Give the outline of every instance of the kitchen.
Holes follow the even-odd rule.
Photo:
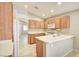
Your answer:
[[[64,16],[53,18],[48,19],[44,21],[41,21],[35,22],[35,19],[34,21],[35,23],[31,23],[31,21],[34,22],[32,21],[34,20],[29,20],[30,25],[29,23],[29,26],[32,30],[32,28],[35,29],[33,28],[37,29],[36,28],[40,29],[44,29],[44,32],[38,32],[34,31],[37,33],[31,32],[30,31],[28,38],[29,36],[29,43],[31,44],[35,44],[36,42],[36,50],[37,56],[41,57],[41,56],[49,56],[49,57],[53,56],[57,57],[55,56],[62,56],[65,54],[61,55],[61,53],[65,52],[63,50],[67,49],[66,50],[68,51],[64,53],[66,53],[72,49],[74,47],[70,45],[73,45],[73,38],[72,40],[73,36],[74,38],[74,35],[70,35],[71,37],[70,38],[66,38],[69,36],[69,33],[68,31],[70,26],[70,17],[66,15],[67,16]],[[62,38],[63,38],[67,40],[67,39],[70,39],[72,39],[71,42],[70,40],[69,40],[70,42],[68,43],[68,41],[67,42],[64,42]],[[55,43],[53,43],[54,40],[58,40],[59,38],[59,42],[57,43],[56,41],[57,46],[59,47],[57,48],[55,44]],[[56,53],[55,50],[58,49],[59,49],[62,48],[62,51],[60,53],[56,51]],[[53,52],[49,51],[51,52],[49,53],[50,52],[46,50],[50,50],[49,49],[52,49],[52,51],[54,50],[54,52]],[[56,48],[57,49],[53,50],[55,49],[50,47],[54,47],[54,44]],[[62,35],[68,35],[68,36],[64,37],[66,36],[63,37]],[[58,37],[58,39],[53,39],[57,37]],[[63,43],[65,47],[60,46],[63,45]],[[49,54],[50,55],[48,55],[46,55],[46,53]],[[62,37],[61,39],[60,36]],[[50,54],[52,54],[51,56]],[[55,55],[53,54],[55,54],[57,55]],[[60,54],[58,55],[56,54]],[[45,23],[42,23],[43,22]],[[41,25],[43,26],[40,26]],[[52,26],[49,26],[50,25]],[[68,48],[67,46],[68,45]],[[70,50],[67,50],[68,49]]]
[[[79,2],[15,2],[11,3],[12,2],[8,3],[0,3],[1,10],[0,16],[1,14],[0,21],[0,34],[1,32],[0,37],[1,41],[0,42],[0,56],[15,57],[79,57],[79,25],[78,27],[79,23]],[[6,46],[6,50],[5,48]],[[6,16],[3,16],[4,15]]]
[[[79,9],[78,9],[79,7],[75,5],[78,5],[78,3],[66,3],[62,2],[64,3],[50,2],[51,3],[45,2],[40,2],[42,3],[36,2],[38,3],[33,2],[33,3],[31,2],[29,3],[14,3],[15,7],[14,8],[18,11],[18,15],[22,13],[22,15],[21,14],[20,19],[23,14],[24,15],[27,15],[28,31],[27,29],[28,33],[27,44],[26,44],[24,49],[23,45],[21,46],[19,47],[21,47],[19,52],[20,56],[33,57],[37,56],[38,57],[54,57],[67,56],[65,57],[70,56],[77,56],[78,48],[79,50],[78,45],[79,40],[78,33],[79,35],[78,30],[79,28],[75,26],[79,25],[78,24],[79,19],[78,16]],[[28,51],[27,53],[24,51]],[[22,5],[21,6],[21,7],[18,6]],[[27,11],[27,12],[25,11],[26,9]],[[24,16],[22,17],[26,18]],[[23,46],[23,51],[22,49]],[[51,51],[52,48],[52,53]],[[21,11],[22,10],[24,11]],[[67,40],[68,39],[70,40]]]

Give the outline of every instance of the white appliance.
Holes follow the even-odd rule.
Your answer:
[[[48,24],[48,29],[52,29],[50,28],[54,29],[55,27],[55,23],[51,23],[53,24]]]

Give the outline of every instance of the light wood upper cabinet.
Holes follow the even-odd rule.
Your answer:
[[[69,28],[70,24],[70,17],[68,16],[63,16],[61,17],[51,18],[44,21],[31,20],[29,20],[29,28],[33,28],[42,29],[47,29],[49,24],[52,24],[53,27],[53,22],[55,24],[55,28],[58,29]]]
[[[6,39],[12,39],[12,37],[13,31],[12,33],[13,29],[13,8],[11,7],[13,7],[12,3],[6,3],[5,6],[5,29],[6,35]]]
[[[40,27],[38,28],[43,29],[44,29],[44,21],[40,21]]]
[[[36,21],[35,29],[36,27],[37,29],[40,28],[40,22],[38,21]]]
[[[12,39],[12,37],[13,31],[12,33],[13,29],[13,26],[12,28],[13,24],[13,7],[12,3],[5,2],[1,2],[0,5],[0,40],[4,40],[7,39],[5,40]]]
[[[2,19],[3,19],[1,14],[0,12],[0,40],[6,39],[5,38],[5,37],[4,34],[5,36],[4,29],[4,20],[1,20]]]
[[[31,29],[35,28],[36,29],[43,29],[44,27],[44,21],[33,20],[29,20],[29,28]]]
[[[60,26],[60,22],[61,18],[57,17],[56,19],[55,17],[55,26],[56,30],[58,28],[62,28]]]
[[[48,24],[52,24],[55,23],[55,28],[58,29],[69,28],[70,26],[70,16],[60,16],[62,17],[58,17],[47,19],[45,22],[45,28],[48,28]]]
[[[5,39],[4,34],[5,34],[4,31],[4,17],[3,14],[4,16],[3,12],[3,8],[4,10],[3,5],[4,4],[0,3],[0,40],[1,40]]]
[[[54,23],[55,22],[54,18],[50,18],[52,19],[47,19],[47,23],[50,24]]]
[[[64,28],[69,28],[70,26],[70,17],[68,16],[63,16],[61,19],[61,29]]]
[[[57,18],[49,18],[51,19],[47,19],[45,22],[45,28],[47,29],[49,24],[52,24],[52,27],[54,22],[56,28],[59,28],[59,19]]]
[[[44,28],[47,29],[48,28],[48,24],[47,19],[44,23]]]
[[[35,28],[36,26],[36,21],[34,20],[29,20],[29,28]]]
[[[52,24],[52,27],[54,22],[55,24],[55,19],[53,18],[49,18],[51,19],[47,19],[45,22],[45,28],[47,29],[49,24]]]

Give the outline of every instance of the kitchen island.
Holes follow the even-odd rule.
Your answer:
[[[65,56],[70,52],[73,50],[73,43],[74,35],[60,35],[55,37],[52,35],[48,35],[44,36],[36,37],[37,41],[36,39],[36,52],[38,57],[60,57]]]

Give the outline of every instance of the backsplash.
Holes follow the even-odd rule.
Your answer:
[[[28,32],[39,32],[37,33],[42,32],[53,32],[57,30],[47,29],[29,29]],[[69,30],[71,29],[67,28],[65,29],[61,29],[61,33],[65,34],[69,34]]]
[[[44,32],[44,29],[29,29],[28,32]]]
[[[69,34],[70,33],[70,29],[68,28],[64,29],[61,29],[61,33],[65,34]]]

